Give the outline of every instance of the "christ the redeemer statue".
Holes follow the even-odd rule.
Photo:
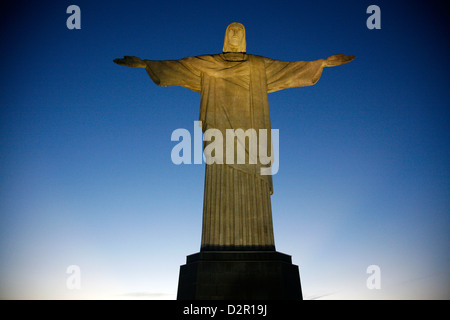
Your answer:
[[[153,61],[131,56],[113,60],[119,65],[145,68],[152,80],[159,86],[181,86],[192,90],[201,94],[200,117],[203,131],[214,128],[220,130],[225,138],[226,129],[241,129],[246,130],[252,128],[256,130],[265,129],[269,132],[271,128],[268,101],[268,93],[288,88],[314,85],[320,78],[324,67],[338,66],[353,60],[355,56],[347,56],[340,54],[313,61],[302,61],[286,62],[246,53],[246,37],[244,25],[238,23],[231,23],[226,30],[223,52],[218,54],[189,57],[178,60]],[[257,250],[270,251],[275,250],[270,196],[273,192],[271,175],[261,175],[261,169],[264,165],[258,160],[254,163],[234,164],[218,163],[206,164],[201,251],[236,250]]]

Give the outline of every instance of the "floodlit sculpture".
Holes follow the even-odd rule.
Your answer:
[[[353,60],[355,56],[347,56],[340,54],[313,61],[302,61],[286,62],[246,53],[246,32],[243,25],[235,22],[227,26],[222,53],[162,61],[146,60],[131,56],[113,60],[119,65],[145,68],[152,80],[159,86],[182,86],[201,94],[200,117],[203,132],[213,128],[224,137],[234,139],[232,144],[223,144],[223,148],[215,148],[213,157],[207,157],[205,180],[201,253],[212,252],[222,252],[226,255],[215,255],[216,259],[226,256],[228,260],[239,261],[229,253],[244,252],[275,252],[270,196],[273,192],[272,179],[270,172],[270,163],[262,159],[262,154],[273,157],[271,145],[271,130],[268,99],[268,93],[288,88],[314,85],[320,79],[324,67],[338,66]],[[197,294],[189,298],[235,298],[237,293],[209,295]],[[249,145],[254,132],[258,143],[259,152],[253,152]],[[227,129],[241,129],[246,135],[227,136]],[[245,149],[245,162],[237,161],[236,156],[238,148]],[[213,144],[215,139],[206,140],[204,146],[205,150]],[[267,298],[252,293],[242,298]],[[245,259],[252,260],[247,255]]]

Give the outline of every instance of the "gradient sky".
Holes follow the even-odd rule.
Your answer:
[[[204,165],[174,165],[171,161],[171,132],[180,127],[193,132],[194,120],[198,120],[200,95],[182,87],[157,87],[143,69],[122,68],[112,61],[127,54],[155,60],[221,53],[226,25],[236,20],[246,25],[247,52],[285,61],[314,60],[338,53],[355,54],[356,60],[343,66],[326,69],[316,86],[283,90],[269,95],[272,126],[280,131],[280,168],[274,179],[272,202],[276,250],[292,255],[293,262],[299,266],[304,299],[450,299],[449,214],[449,75],[447,13],[444,8],[428,1],[92,1],[18,1],[2,7],[0,19],[1,40],[0,205],[0,299],[175,299],[180,268],[187,255],[200,251]],[[73,3],[81,7],[81,30],[68,30],[66,8]],[[366,8],[373,3],[381,8],[381,30],[368,30]],[[81,290],[70,290],[66,288],[67,266],[78,265],[81,271]],[[379,265],[381,272],[381,289],[369,290],[366,285],[368,265]]]

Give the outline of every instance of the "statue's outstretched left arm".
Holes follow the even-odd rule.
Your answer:
[[[324,59],[320,59],[312,61],[297,61],[289,62],[276,60],[265,58],[265,64],[267,84],[267,92],[269,93],[288,88],[307,86],[313,85],[320,79],[324,67],[329,67],[341,65],[352,61],[355,57],[351,55],[337,54]]]
[[[346,55],[342,54],[337,54],[331,56],[326,59],[324,59],[324,67],[329,67],[338,66],[349,62],[355,59],[355,56],[351,55],[344,56]]]

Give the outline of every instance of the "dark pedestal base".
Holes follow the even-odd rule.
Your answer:
[[[202,251],[195,254],[187,256],[187,263],[181,266],[179,280],[177,299],[182,300],[301,300],[302,296],[298,266],[292,264],[291,256],[274,251]]]

